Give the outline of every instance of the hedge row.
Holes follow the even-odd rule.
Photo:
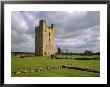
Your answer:
[[[61,57],[56,57],[53,59],[72,59],[85,60],[99,60],[101,59],[97,57],[95,58],[75,58],[63,57],[65,58]]]
[[[73,59],[84,60],[100,60],[100,58],[96,57],[94,58],[75,58]]]
[[[62,65],[62,68],[66,68],[78,70],[90,72],[99,73],[101,72],[95,70],[95,69],[84,68],[71,66],[69,65]]]

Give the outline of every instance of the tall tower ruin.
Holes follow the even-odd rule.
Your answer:
[[[44,56],[49,56],[56,53],[55,52],[54,50],[55,50],[54,42],[55,34],[55,27],[52,23],[51,26],[46,26],[46,21],[44,20],[40,20],[39,22],[39,26],[37,27],[35,27],[35,55]]]

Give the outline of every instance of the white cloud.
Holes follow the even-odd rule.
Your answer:
[[[73,18],[78,17],[82,17],[86,15],[87,13],[87,11],[66,11],[69,13],[75,17]]]
[[[61,47],[65,49],[75,50],[77,52],[82,52],[86,49],[90,49],[94,51],[95,52],[100,50],[100,26],[100,13],[97,11],[93,11],[89,12],[85,11],[66,11],[68,12],[62,11],[37,11],[39,12],[33,11],[24,11],[20,12],[15,11],[15,13],[13,10],[11,17],[12,33],[11,31],[12,37],[12,51],[25,51],[34,52],[35,46],[34,40],[35,36],[35,27],[38,26],[39,22],[39,20],[46,20],[46,24],[49,25],[52,23],[55,24],[56,30],[55,37],[56,47],[60,46]]]

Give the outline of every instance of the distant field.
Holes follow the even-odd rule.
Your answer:
[[[13,72],[16,72],[20,70],[29,70],[37,68],[41,68],[49,66],[51,67],[53,66],[62,65],[69,64],[76,67],[86,68],[93,69],[99,71],[100,71],[100,60],[84,60],[68,59],[50,59],[47,57],[38,56],[36,57],[26,57],[22,58],[18,57],[19,58],[12,57],[11,64],[11,68],[12,76],[13,76],[17,77],[15,76],[21,77],[19,76],[25,77],[29,77],[27,76],[32,77],[94,77],[101,76],[97,73],[90,72],[77,70],[71,69],[55,69],[46,71],[42,71],[29,73],[13,74]],[[80,57],[80,58],[83,56],[74,55],[72,56],[67,56],[65,57],[72,57],[73,58]],[[66,55],[60,55],[61,58],[61,56],[64,57]],[[90,56],[93,57],[97,57],[95,56]]]

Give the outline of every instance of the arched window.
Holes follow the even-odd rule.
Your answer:
[[[50,33],[49,31],[49,35],[50,37]]]

